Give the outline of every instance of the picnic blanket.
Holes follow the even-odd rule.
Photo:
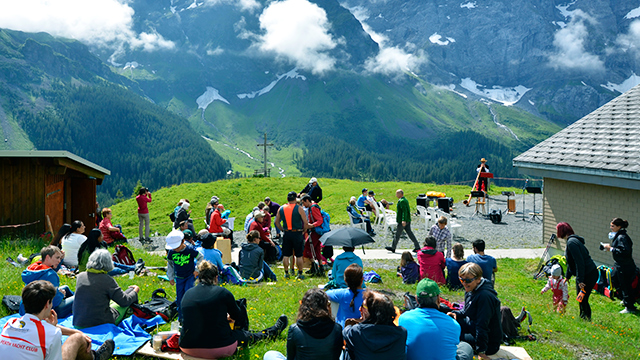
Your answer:
[[[104,324],[92,327],[81,329],[82,332],[90,336],[92,340],[92,349],[97,350],[102,343],[108,339],[113,339],[115,343],[114,355],[131,355],[135,353],[137,349],[143,346],[151,337],[142,327],[151,327],[164,324],[165,322],[159,315],[151,319],[142,319],[135,316],[132,316],[125,319],[117,326],[113,324]],[[70,328],[74,328],[72,323],[73,319],[73,315],[58,321],[59,325]],[[14,317],[20,317],[17,313],[0,319],[0,328],[10,319]],[[63,344],[67,337],[63,336]]]

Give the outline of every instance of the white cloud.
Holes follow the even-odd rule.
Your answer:
[[[278,56],[286,59],[292,62],[301,69],[309,70],[315,74],[320,74],[334,67],[336,60],[327,52],[336,47],[337,43],[328,32],[330,27],[325,10],[306,0],[285,0],[271,3],[259,17],[260,27],[266,32],[259,37],[257,46],[263,51],[273,52]]]
[[[620,46],[620,50],[625,51],[630,51],[636,54],[635,55],[640,57],[640,20],[634,20],[630,25],[627,34],[619,34],[616,40],[616,44]]]
[[[137,34],[132,30],[134,11],[128,4],[126,0],[121,1],[115,0],[55,0],[22,0],[18,1],[5,1],[0,12],[0,28],[7,28],[27,32],[46,32],[56,36],[70,38],[94,45],[116,47],[124,42],[129,43],[133,47],[141,47],[145,50],[150,51],[162,48],[171,48],[175,46],[173,42],[166,40],[160,35],[154,32]]]
[[[576,10],[571,13],[572,18],[567,26],[557,31],[554,36],[554,45],[557,51],[549,56],[550,65],[555,68],[589,71],[604,71],[604,63],[597,55],[592,54],[585,50],[585,42],[589,35],[585,22],[594,23],[595,20],[580,10]]]
[[[370,58],[366,60],[365,65],[366,70],[375,73],[379,73],[389,75],[403,73],[419,65],[423,61],[421,57],[417,57],[411,54],[407,53],[403,50],[397,47],[381,47],[378,55],[374,58]]]
[[[360,6],[356,6],[348,9],[361,24],[364,30],[379,46],[379,53],[374,57],[370,58],[365,61],[365,69],[370,72],[388,75],[397,74],[401,74],[405,72],[417,67],[425,61],[425,56],[418,56],[408,53],[403,49],[397,46],[387,46],[389,39],[384,35],[376,32],[365,22],[369,17],[367,9]],[[415,48],[415,44],[407,43],[404,48],[411,50]]]
[[[218,46],[214,49],[210,49],[206,51],[207,55],[211,56],[215,56],[220,55],[223,53],[224,53],[224,49],[223,49]]]

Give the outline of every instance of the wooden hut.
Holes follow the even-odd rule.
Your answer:
[[[0,151],[0,236],[16,234],[37,235],[49,230],[48,224],[49,220],[54,233],[63,224],[78,220],[83,221],[88,230],[94,226],[96,214],[96,186],[101,184],[106,175],[110,175],[110,171],[67,151]]]

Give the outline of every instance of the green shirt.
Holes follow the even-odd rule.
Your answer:
[[[410,223],[411,221],[410,206],[408,201],[404,196],[398,200],[397,205],[397,211],[396,220],[399,225],[402,222]]]

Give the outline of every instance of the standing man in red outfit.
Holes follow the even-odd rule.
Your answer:
[[[305,245],[303,257],[314,259],[314,257],[311,252],[311,247],[312,245],[315,253],[315,258],[320,258],[322,246],[320,240],[320,235],[315,230],[316,227],[322,226],[323,220],[320,207],[313,201],[308,193],[301,198],[301,204],[308,209],[308,220],[310,231],[305,234]]]

